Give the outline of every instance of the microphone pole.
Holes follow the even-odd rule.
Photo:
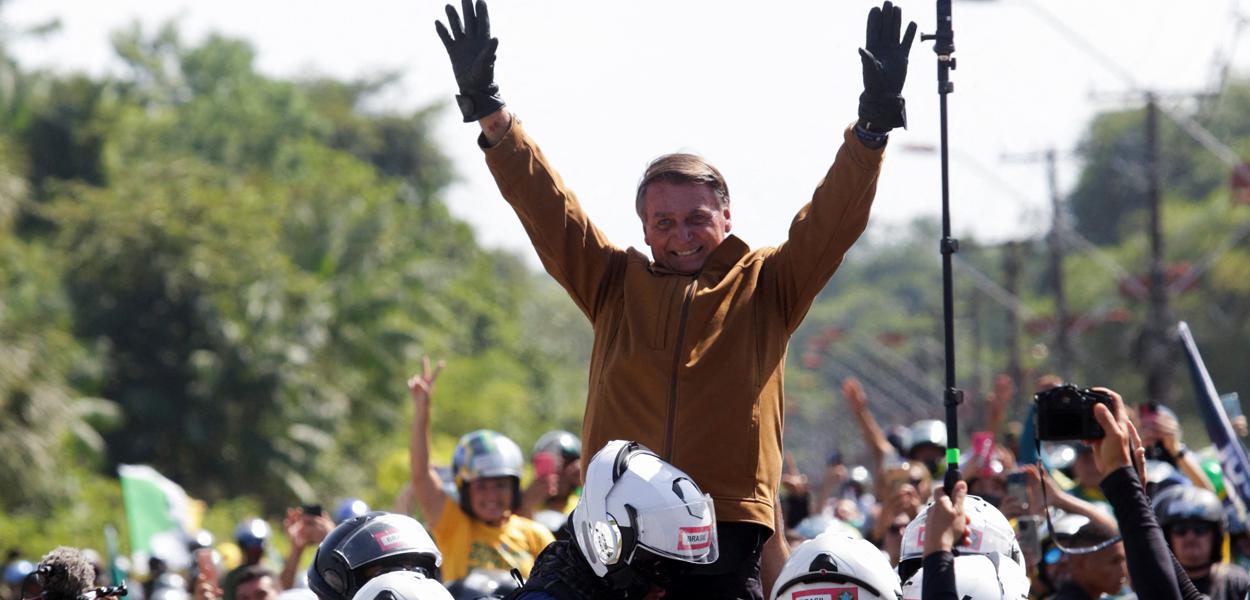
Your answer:
[[[949,71],[956,68],[954,40],[951,10],[953,0],[936,0],[937,16],[937,30],[935,34],[922,34],[921,41],[933,40],[937,61],[938,90],[940,102],[940,144],[942,204],[942,238],[940,244],[943,268],[943,307],[945,350],[945,377],[944,404],[947,435],[946,468],[944,482],[945,487],[949,492],[961,477],[958,464],[960,455],[957,420],[957,408],[963,399],[963,391],[956,387],[953,299],[952,255],[958,251],[958,241],[951,237],[949,194],[949,163],[947,97],[953,90],[953,84],[949,78]]]

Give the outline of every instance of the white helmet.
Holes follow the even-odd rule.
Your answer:
[[[861,600],[898,600],[901,596],[900,581],[886,558],[877,547],[865,540],[834,533],[824,533],[800,545],[789,556],[774,585],[770,600],[841,600],[846,592],[850,592],[849,597]]]
[[[638,442],[613,440],[595,454],[586,470],[586,477],[579,503],[571,516],[576,544],[594,573],[615,589],[623,589],[641,579],[662,585],[682,569],[683,564],[710,564],[719,557],[713,501],[686,473],[669,464]]]
[[[962,555],[999,555],[1004,556],[1024,567],[1024,559],[1012,526],[997,508],[976,495],[966,495],[964,502],[964,512],[969,518],[967,541],[956,548],[956,553]],[[907,580],[919,567],[924,554],[923,550],[927,512],[932,505],[932,501],[923,507],[905,529],[901,545],[898,571],[902,579]]]
[[[354,596],[352,600],[453,600],[452,595],[437,581],[426,577],[421,573],[410,571],[390,571],[377,576],[367,581]]]
[[[1025,600],[1028,596],[1030,584],[1025,568],[1016,562],[1005,558],[1001,555],[961,555],[954,558],[954,568],[956,583],[956,596],[964,600]],[[921,600],[923,569],[919,569],[902,584],[902,600]]]

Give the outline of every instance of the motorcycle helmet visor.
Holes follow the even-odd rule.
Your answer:
[[[694,564],[713,564],[719,556],[714,505],[710,495],[706,494],[683,504],[638,511],[635,516],[638,544],[658,555]]]

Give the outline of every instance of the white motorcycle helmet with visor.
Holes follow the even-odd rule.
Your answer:
[[[856,598],[860,600],[898,600],[901,596],[900,581],[884,554],[868,541],[838,533],[830,532],[821,534],[799,545],[790,555],[775,582],[770,600],[838,600],[844,598]]]
[[[968,535],[954,550],[955,555],[1000,555],[1024,567],[1024,559],[1013,528],[999,510],[978,496],[967,495],[964,502],[964,511],[969,518]],[[920,568],[922,562],[927,512],[933,504],[931,500],[906,527],[901,544],[898,574],[905,581]]]
[[[610,442],[593,457],[587,468],[582,496],[572,516],[575,543],[594,573],[614,588],[623,589],[634,584],[637,578],[662,586],[694,565],[715,563],[719,553],[713,502],[686,473],[659,458],[655,453],[636,442],[617,440]]]
[[[956,596],[964,600],[1025,600],[1029,597],[1030,581],[1024,566],[1002,554],[971,554],[955,556],[953,564],[955,575]],[[924,569],[920,568],[902,583],[902,600],[922,600]]]

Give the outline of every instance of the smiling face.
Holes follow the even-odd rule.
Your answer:
[[[511,513],[511,508],[513,500],[513,482],[511,477],[489,477],[470,480],[468,488],[470,505],[475,517],[491,525],[500,525]]]
[[[731,231],[730,208],[723,206],[710,186],[694,183],[677,183],[666,181],[655,181],[648,185],[644,194],[642,215],[645,241],[651,250],[653,259],[659,265],[678,272],[695,273],[701,269],[709,256]]]

